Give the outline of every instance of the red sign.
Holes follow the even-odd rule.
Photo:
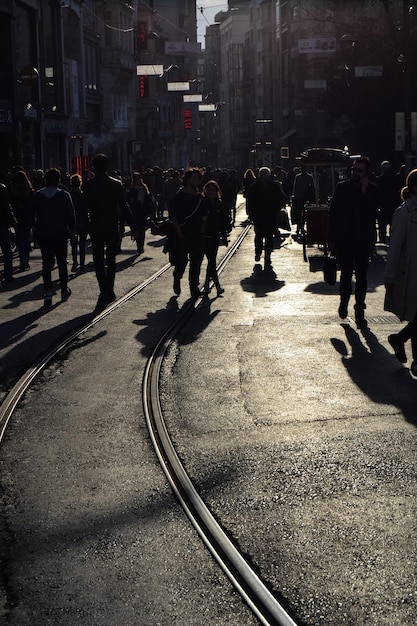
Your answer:
[[[149,96],[149,91],[148,76],[143,75],[139,75],[139,98],[148,98]]]
[[[138,35],[137,44],[138,50],[146,50],[147,48],[146,31],[146,22],[139,21],[138,24]]]
[[[192,129],[192,110],[190,109],[184,109],[184,127],[187,131],[188,130]]]

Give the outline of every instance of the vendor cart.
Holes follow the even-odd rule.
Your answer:
[[[351,158],[347,151],[330,148],[313,148],[301,154],[297,159],[298,164],[307,166],[313,175],[315,186],[315,203],[306,203],[302,212],[302,222],[301,231],[304,261],[308,262],[308,249],[315,245],[327,255],[328,254],[330,201],[337,183],[345,178],[351,163]],[[323,184],[323,173],[327,174],[328,182],[325,197],[321,188]]]

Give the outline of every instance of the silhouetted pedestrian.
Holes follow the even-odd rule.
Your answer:
[[[174,280],[173,289],[176,296],[181,293],[180,281],[184,274],[186,267],[189,261],[189,285],[191,296],[196,297],[200,296],[199,283],[200,270],[204,254],[203,243],[203,235],[206,218],[206,211],[202,203],[202,195],[198,190],[202,177],[201,172],[196,168],[186,171],[183,177],[183,186],[171,200],[169,215],[174,228],[174,233],[170,244],[174,246],[174,263]]]
[[[10,233],[10,227],[15,227],[16,223],[11,207],[9,195],[6,186],[2,183],[0,183],[0,246],[3,255],[4,271],[3,278],[6,283],[13,281],[13,254]]]
[[[74,235],[71,240],[72,260],[73,262],[71,270],[73,272],[77,271],[78,267],[80,272],[85,272],[86,243],[87,237],[86,218],[83,200],[83,195],[81,186],[82,182],[82,177],[78,174],[73,174],[70,178],[69,192],[74,206],[76,222],[76,226]]]
[[[252,184],[247,193],[247,209],[249,218],[253,223],[255,234],[255,261],[259,263],[262,253],[264,249],[264,269],[271,268],[271,255],[274,245],[274,237],[277,228],[279,211],[284,207],[284,196],[280,184],[271,178],[271,170],[267,167],[261,167],[258,173],[258,178],[256,182]]]
[[[52,303],[53,292],[52,285],[52,270],[56,259],[59,275],[62,301],[66,301],[72,293],[68,287],[67,250],[68,238],[73,236],[75,229],[75,216],[74,209],[70,194],[66,190],[59,188],[60,180],[60,173],[58,169],[52,168],[45,171],[45,187],[35,193],[33,202],[34,210],[36,237],[40,247],[42,258],[42,272],[44,287],[44,305],[49,307]]]
[[[204,286],[204,293],[208,295],[210,288],[210,280],[212,280],[216,288],[218,297],[225,291],[220,284],[217,271],[217,255],[220,242],[227,246],[227,235],[230,230],[229,216],[223,205],[221,198],[221,191],[217,182],[213,180],[208,182],[204,185],[203,192],[203,206],[207,214],[204,230],[204,252],[207,258],[207,263],[206,276]]]
[[[392,221],[390,241],[388,256],[385,272],[385,280],[386,294],[384,306],[385,310],[395,313],[401,321],[405,320],[409,322],[399,333],[391,334],[388,338],[389,343],[393,347],[395,355],[400,362],[405,363],[407,359],[404,344],[410,339],[413,359],[410,370],[413,375],[417,377],[417,169],[413,169],[408,175],[406,181],[406,186],[402,191],[403,204],[395,211]]]
[[[86,211],[88,228],[91,240],[94,266],[100,292],[96,306],[96,311],[102,310],[110,303],[116,299],[114,288],[116,269],[116,256],[120,246],[119,236],[120,232],[120,226],[129,214],[124,187],[121,181],[111,177],[107,174],[108,164],[108,156],[100,152],[93,159],[92,164],[95,170],[95,177],[83,182],[83,195]]]
[[[377,185],[369,180],[369,160],[365,157],[359,157],[354,160],[350,179],[339,183],[336,187],[330,204],[329,225],[329,246],[337,255],[341,271],[340,280],[340,302],[338,311],[340,318],[345,319],[348,314],[348,306],[352,290],[352,277],[355,272],[355,320],[358,327],[367,326],[364,313],[366,306],[365,302],[367,291],[367,274],[370,255],[375,246],[376,238],[376,222],[379,199],[379,194]]]
[[[18,249],[20,265],[20,270],[23,271],[31,268],[29,262],[31,247],[31,232],[33,225],[33,206],[34,190],[30,181],[25,171],[19,169],[13,173],[9,187],[9,192],[12,210],[17,222],[15,227],[16,241],[16,245]]]

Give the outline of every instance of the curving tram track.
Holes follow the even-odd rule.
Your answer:
[[[198,306],[201,300],[191,301],[184,307],[174,323],[166,330],[155,346],[147,362],[143,376],[142,391],[143,406],[148,429],[158,459],[172,489],[189,519],[205,545],[241,596],[263,625],[296,626],[294,622],[223,530],[199,495],[188,475],[176,452],[165,423],[159,397],[159,383],[161,369],[165,354],[170,344]],[[139,293],[168,270],[171,266],[167,263],[146,280],[123,296],[105,310],[61,340],[57,345],[38,361],[30,367],[9,392],[0,408],[0,442],[16,407],[31,384],[62,350],[66,348],[80,336],[125,302]],[[223,270],[251,228],[247,225],[228,249],[218,266],[219,273]]]

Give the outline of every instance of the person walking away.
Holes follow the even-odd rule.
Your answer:
[[[384,305],[385,310],[395,313],[401,321],[405,320],[409,323],[398,333],[389,335],[388,340],[394,351],[396,358],[403,363],[408,362],[404,344],[410,340],[413,360],[410,369],[411,373],[417,377],[417,169],[413,169],[407,176],[406,185],[402,191],[403,202],[393,215],[388,256],[384,278],[386,293]]]
[[[45,187],[45,178],[43,169],[36,169],[34,177],[32,181],[32,186],[35,191],[37,191]]]
[[[82,182],[82,177],[78,174],[73,174],[70,178],[69,192],[74,206],[76,222],[75,232],[71,240],[72,261],[73,261],[71,271],[76,272],[78,268],[81,273],[85,272],[85,264],[86,246],[87,234],[85,214],[83,200],[83,195],[81,186]],[[78,265],[78,253],[80,262]]]
[[[143,181],[142,175],[138,172],[133,172],[131,178],[131,186],[127,193],[127,200],[132,218],[134,230],[136,234],[137,255],[143,254],[144,250],[145,235],[148,217],[149,217],[152,209],[151,196],[150,192],[147,186]]]
[[[243,195],[246,201],[246,212],[249,218],[248,210],[248,206],[247,197],[249,188],[251,187],[253,183],[257,181],[256,175],[252,169],[248,168],[244,173],[243,178]]]
[[[217,255],[220,242],[227,246],[228,242],[227,237],[229,225],[229,217],[222,204],[220,187],[216,181],[212,180],[206,183],[203,188],[203,206],[207,213],[203,239],[204,241],[204,252],[207,259],[207,263],[206,276],[203,291],[206,296],[210,290],[210,280],[212,280],[216,288],[218,297],[225,292],[220,284],[217,271]]]
[[[58,268],[61,292],[61,301],[66,301],[71,294],[68,284],[67,251],[68,238],[74,236],[75,226],[75,216],[74,207],[70,195],[66,190],[59,188],[60,180],[60,171],[55,168],[50,168],[45,173],[45,187],[35,193],[33,201],[36,237],[41,251],[42,261],[42,271],[44,290],[44,305],[49,307],[52,303],[53,292],[52,285],[52,270],[56,259]]]
[[[315,189],[314,178],[307,170],[306,165],[301,165],[300,171],[295,175],[292,194],[291,220],[296,226],[296,236],[300,236],[302,231],[302,215],[306,202],[315,203]]]
[[[221,190],[222,198],[222,202],[225,209],[229,215],[229,220],[232,227],[234,225],[233,210],[233,203],[235,203],[235,193],[234,188],[230,180],[229,173],[225,170],[221,171],[218,183]]]
[[[169,209],[169,216],[172,222],[174,231],[172,243],[174,247],[174,270],[173,275],[174,279],[173,288],[175,294],[180,296],[181,290],[180,281],[189,262],[189,285],[191,297],[200,297],[199,281],[201,266],[204,254],[203,243],[203,235],[206,219],[206,210],[202,202],[202,195],[198,190],[202,176],[201,172],[195,167],[185,172],[183,179],[183,186],[172,199]]]
[[[10,227],[16,227],[16,221],[11,208],[9,195],[6,186],[2,183],[0,183],[0,246],[3,256],[4,269],[3,278],[4,282],[7,283],[14,281],[13,272],[13,254],[10,233]]]
[[[162,193],[163,209],[169,211],[169,207],[172,199],[174,196],[182,186],[182,183],[179,171],[178,170],[170,169],[169,172],[169,177],[164,181],[162,189]]]
[[[340,279],[340,302],[338,310],[339,316],[343,319],[347,318],[349,301],[352,293],[352,277],[355,272],[355,321],[358,327],[368,326],[365,316],[367,285],[367,274],[370,255],[374,248],[376,240],[376,221],[379,202],[379,194],[377,185],[369,180],[369,161],[367,157],[358,157],[353,163],[350,179],[337,184],[330,204],[329,221],[329,247],[337,256],[341,272]]]
[[[236,170],[232,169],[229,175],[229,182],[232,188],[233,193],[232,202],[232,215],[231,217],[232,221],[231,226],[233,227],[235,226],[236,218],[237,202],[237,198],[241,188],[241,184]]]
[[[278,216],[280,211],[284,206],[284,196],[280,184],[271,178],[271,170],[267,167],[261,167],[258,174],[258,179],[252,184],[247,193],[247,207],[249,219],[253,222],[255,234],[255,261],[259,262],[264,248],[264,269],[268,269],[272,266],[271,261],[271,255],[274,245],[274,236],[276,232]]]
[[[397,185],[398,183],[395,173],[393,172],[389,161],[383,161],[381,164],[381,174],[377,177],[376,182],[380,191],[380,205],[378,213],[378,239],[380,243],[387,244],[387,230],[390,226],[394,212],[399,206]]]
[[[16,238],[16,244],[19,254],[20,272],[31,268],[29,263],[31,247],[31,232],[33,225],[33,200],[35,192],[29,179],[25,171],[19,169],[13,173],[9,187],[9,192],[12,210],[16,220],[15,232]]]
[[[107,172],[108,166],[108,155],[100,153],[94,156],[92,163],[95,171],[95,177],[83,183],[83,195],[87,219],[87,229],[90,235],[95,273],[100,291],[95,311],[100,311],[116,299],[114,288],[116,269],[116,256],[119,250],[120,244],[119,238],[120,226],[126,219],[131,223],[130,212],[127,204],[125,191],[122,182],[109,176]],[[131,228],[134,234],[133,224],[131,224]]]

